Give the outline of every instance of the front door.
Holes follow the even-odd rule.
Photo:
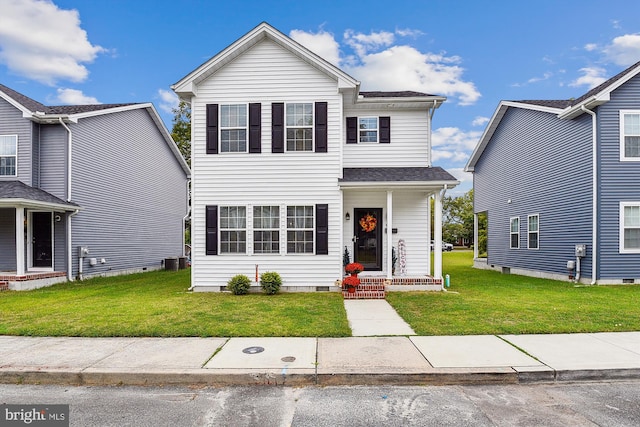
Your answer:
[[[354,208],[354,238],[355,242],[354,257],[354,261],[360,263],[365,267],[365,271],[382,271],[382,208]]]
[[[53,224],[51,212],[30,212],[28,221],[30,225],[30,243],[29,254],[30,258],[29,267],[32,269],[53,269]]]

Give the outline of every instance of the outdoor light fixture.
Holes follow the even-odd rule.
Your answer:
[[[348,211],[345,216],[345,220],[348,221],[350,220],[350,214]]]

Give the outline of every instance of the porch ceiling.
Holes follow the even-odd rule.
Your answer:
[[[5,208],[24,207],[34,208],[53,209],[65,211],[72,211],[81,210],[80,206],[74,203],[63,200],[43,190],[29,186],[20,181],[0,181],[0,206]]]

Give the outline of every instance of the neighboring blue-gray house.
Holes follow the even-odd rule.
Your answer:
[[[639,283],[640,278],[640,62],[576,99],[537,101],[502,101],[498,107],[465,168],[474,175],[474,213],[486,215],[488,220],[487,258],[480,258],[476,247],[476,267],[494,268],[506,272],[562,279],[571,279],[594,284]]]
[[[191,172],[152,104],[83,105],[50,107],[42,104],[0,84],[0,285],[14,289],[27,289],[87,276],[116,274],[158,268],[166,257],[174,257],[183,254],[184,241],[183,224],[188,211],[188,182]]]

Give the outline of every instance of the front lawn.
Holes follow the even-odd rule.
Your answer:
[[[16,292],[0,292],[0,335],[67,336],[120,336],[197,336],[206,337],[275,336],[328,337],[351,336],[340,293],[306,293],[273,295],[253,294],[238,296],[225,293],[193,293],[188,291],[190,278],[188,269],[175,272],[161,271],[107,278],[99,278],[59,285],[32,291]]]
[[[636,285],[626,286],[584,286],[576,287],[573,283],[502,274],[494,271],[476,270],[471,267],[473,260],[472,251],[455,251],[443,254],[444,274],[451,275],[451,286],[448,292],[421,293],[413,292],[407,293],[395,292],[389,294],[387,300],[419,335],[507,334],[599,332],[614,331],[640,331],[640,287]]]

